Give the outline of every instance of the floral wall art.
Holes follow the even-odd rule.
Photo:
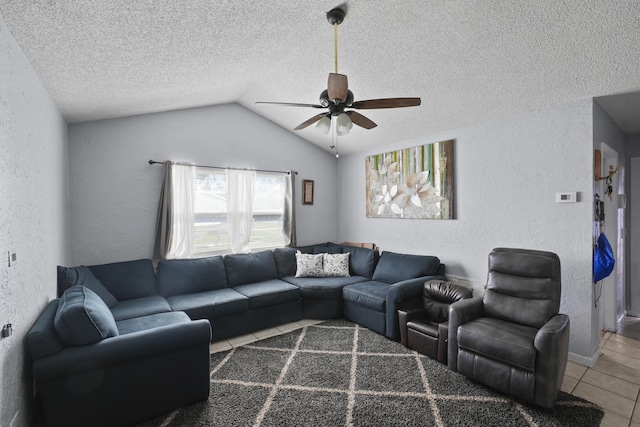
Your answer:
[[[367,217],[392,218],[442,219],[454,219],[454,140],[449,140],[366,157],[366,205]]]

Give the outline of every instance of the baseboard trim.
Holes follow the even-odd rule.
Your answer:
[[[568,356],[568,360],[591,368],[595,365],[602,352],[599,345],[596,351],[591,357],[581,355],[571,352],[569,352]]]

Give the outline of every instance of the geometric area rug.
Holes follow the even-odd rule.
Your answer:
[[[599,407],[583,399],[561,392],[556,406],[549,410],[514,400],[503,394],[471,381],[436,361],[409,349],[361,326],[344,320],[330,320],[284,334],[211,355],[211,391],[207,401],[187,406],[143,423],[138,427],[212,426],[450,426],[598,426],[604,414]]]

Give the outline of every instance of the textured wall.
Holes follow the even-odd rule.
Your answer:
[[[296,187],[298,242],[304,244],[337,239],[336,172],[336,160],[332,155],[302,140],[294,134],[236,104],[231,104],[70,125],[69,136],[72,264],[92,264],[152,257],[157,208],[164,168],[160,165],[150,166],[147,160],[163,161],[167,160],[188,161],[204,165],[242,167],[273,170],[298,169]],[[301,205],[301,179],[315,180],[315,205]]]
[[[65,264],[68,251],[67,202],[67,127],[57,109],[0,17],[0,324],[13,323],[14,335],[0,341],[0,426],[28,425],[35,408],[31,406],[33,390],[29,364],[24,345],[24,336],[47,301],[56,295],[56,264]],[[16,252],[19,261],[9,269],[7,261],[7,251]]]
[[[456,220],[441,221],[365,218],[365,157],[379,151],[341,157],[339,163],[339,204],[341,208],[339,235],[341,240],[373,241],[384,250],[436,255],[446,264],[448,276],[474,287],[474,295],[481,295],[487,272],[487,256],[493,247],[520,247],[553,251],[561,257],[563,286],[561,310],[572,317],[570,348],[574,358],[590,358],[596,351],[599,343],[592,339],[591,235],[592,113],[591,100],[583,100],[566,105],[498,120],[386,147],[383,152],[442,140],[455,139],[455,174]],[[580,193],[580,203],[555,204],[555,192],[574,191]]]

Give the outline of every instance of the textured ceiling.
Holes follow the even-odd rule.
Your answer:
[[[421,107],[360,111],[379,125],[371,130],[356,128],[340,140],[340,152],[347,153],[408,139],[578,99],[640,91],[640,1],[502,0],[484,1],[454,0],[395,0],[381,1],[351,0],[346,3],[347,16],[339,28],[339,71],[347,75],[356,99],[416,96],[423,98]],[[324,14],[338,4],[333,0],[268,0],[264,1],[200,0],[56,0],[42,1],[0,0],[0,13],[68,122],[78,122],[199,106],[237,102],[289,130],[319,111],[315,109],[260,105],[256,101],[316,103],[333,67],[333,31]],[[638,96],[606,97],[598,100],[628,133],[640,133],[637,102],[628,100]],[[312,126],[296,134],[328,150],[330,139]],[[636,107],[629,118],[621,119],[615,115]]]

